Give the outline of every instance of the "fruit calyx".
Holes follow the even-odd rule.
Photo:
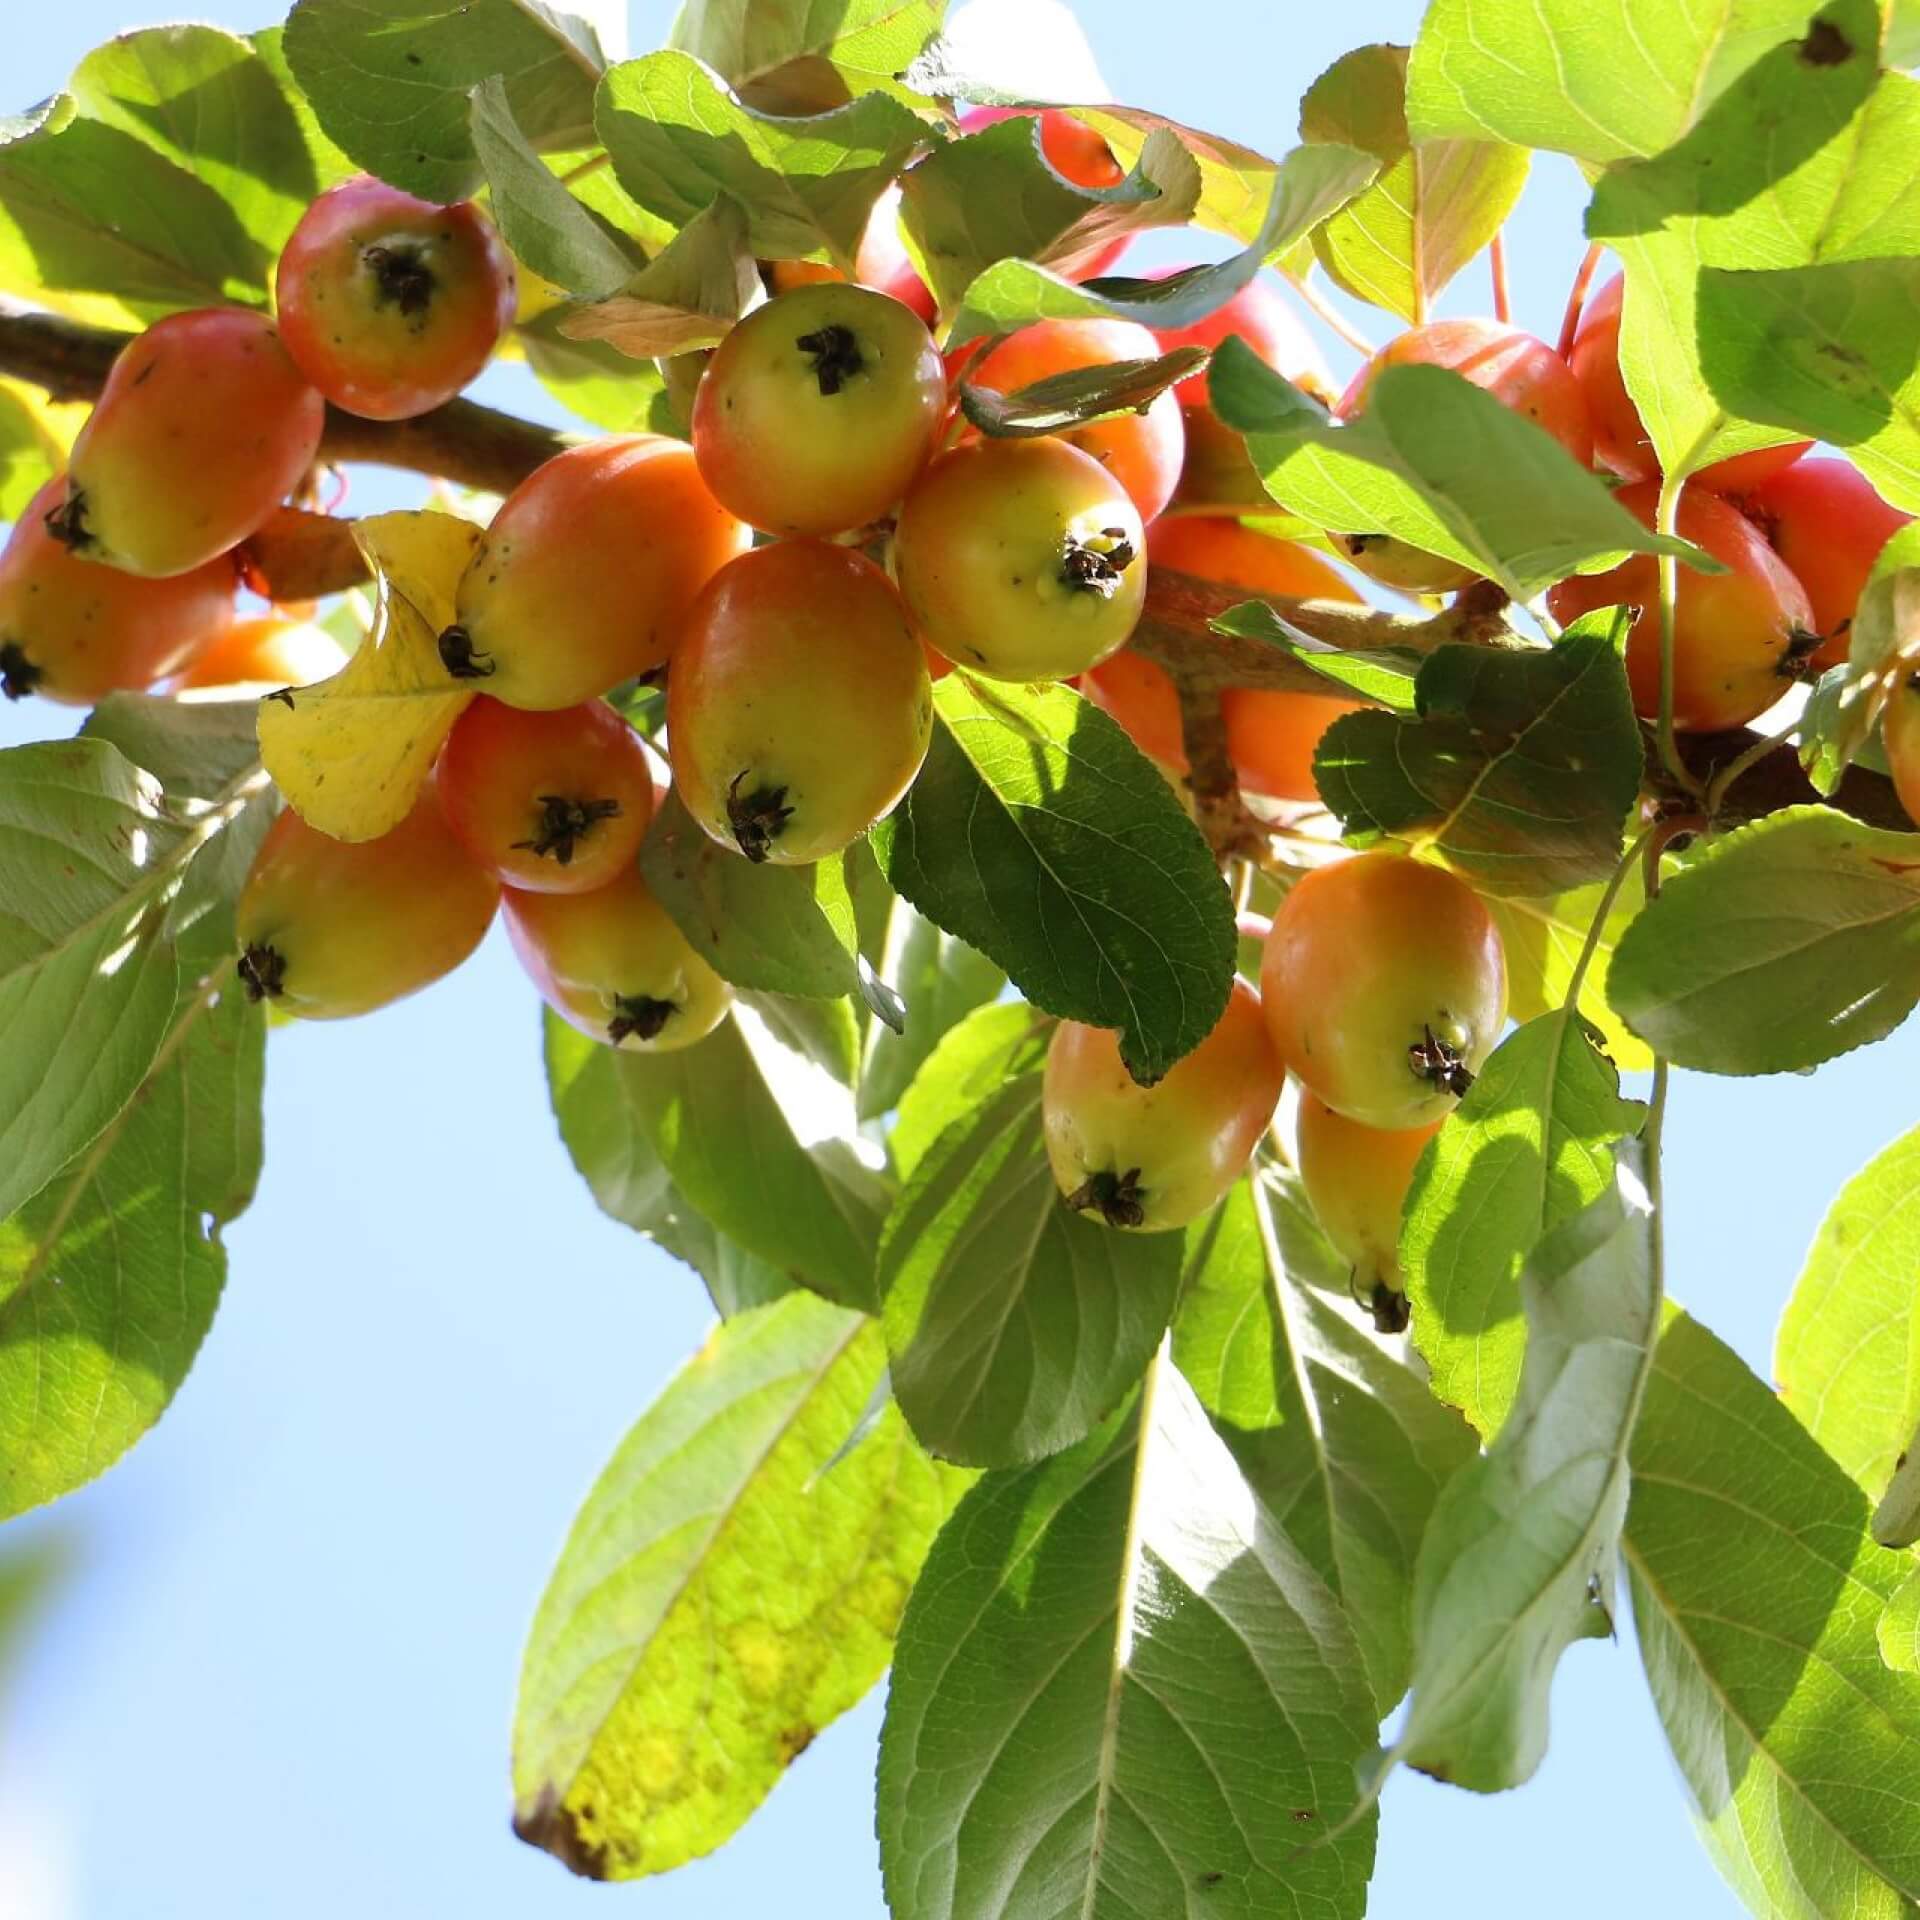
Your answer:
[[[476,650],[470,633],[464,626],[452,625],[443,631],[438,640],[438,651],[443,665],[450,676],[458,680],[472,680],[491,676],[495,670],[495,663],[491,655]]]
[[[1432,1027],[1423,1028],[1424,1038],[1408,1047],[1409,1063],[1416,1076],[1459,1099],[1474,1085],[1475,1077],[1460,1050],[1449,1040],[1435,1035]]]
[[[10,703],[31,695],[44,677],[44,670],[34,663],[16,641],[0,642],[0,692]]]
[[[1094,1174],[1066,1199],[1066,1205],[1076,1211],[1096,1210],[1111,1226],[1139,1229],[1144,1223],[1146,1194],[1140,1184],[1141,1168],[1135,1167],[1122,1172],[1104,1171]]]
[[[237,970],[251,1002],[279,998],[283,995],[286,964],[284,957],[271,944],[253,943],[245,948],[237,963]]]
[[[64,501],[44,514],[43,523],[50,536],[72,552],[83,552],[95,544],[95,537],[87,524],[87,497],[83,490],[71,487]]]
[[[376,304],[394,304],[403,316],[414,317],[424,313],[430,306],[437,282],[421,250],[412,246],[377,243],[364,248],[362,257],[374,280],[376,291]]]
[[[579,844],[597,823],[620,815],[619,801],[609,798],[578,800],[555,794],[537,795],[541,813],[538,827],[531,838],[512,843],[513,849],[529,851],[539,857],[553,857],[562,868],[569,865]]]
[[[1119,588],[1124,574],[1135,558],[1134,546],[1123,528],[1109,527],[1092,536],[1069,535],[1065,543],[1061,563],[1061,577],[1064,583],[1075,590],[1093,592],[1110,599]]]
[[[630,1036],[650,1041],[658,1037],[678,1009],[676,1003],[641,995],[632,996],[616,995],[613,1001],[615,1013],[607,1028],[610,1040],[617,1046]]]
[[[787,787],[761,783],[743,796],[740,789],[750,775],[744,770],[737,774],[728,789],[727,814],[729,827],[740,852],[753,863],[764,862],[774,841],[781,835],[792,816],[793,809],[786,804]]]
[[[820,393],[824,396],[836,395],[847,381],[864,370],[864,362],[856,335],[844,324],[832,323],[795,339],[796,346],[809,357]]]

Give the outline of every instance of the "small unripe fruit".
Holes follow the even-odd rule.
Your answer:
[[[926,659],[897,592],[880,569],[850,549],[809,541],[776,543],[740,557],[715,577],[690,614],[674,651],[668,685],[668,740],[676,787],[690,813],[712,838],[756,861],[806,865],[839,852],[897,804],[921,767],[931,735],[931,689]]]
[[[289,808],[269,828],[236,907],[241,977],[252,997],[271,999],[289,1013],[312,1019],[348,1018],[395,1002],[451,972],[479,946],[500,900],[498,882],[471,860],[446,821],[437,785],[430,779],[401,825],[375,840],[351,843],[336,840],[311,827]]]
[[[1347,1118],[1374,1127],[1404,1129],[1441,1120],[1469,1086],[1497,1039],[1506,1014],[1504,958],[1498,929],[1474,891],[1447,871],[1400,855],[1374,851],[1316,869],[1296,882],[1275,916],[1262,963],[1262,1000],[1276,1045],[1303,1086]]]
[[[1911,672],[1904,673],[1887,706],[1882,717],[1883,742],[1897,797],[1913,822],[1920,825],[1920,691]]]
[[[1046,320],[1021,328],[970,366],[966,378],[980,387],[1006,394],[1060,374],[1127,360],[1153,360],[1160,352],[1159,344],[1148,328],[1117,319]],[[1128,412],[1069,429],[1056,436],[1098,460],[1126,488],[1145,522],[1151,522],[1168,505],[1179,483],[1186,440],[1179,404],[1170,390],[1157,396],[1143,412]]]
[[[1052,1175],[1068,1204],[1121,1227],[1152,1232],[1182,1227],[1212,1208],[1239,1177],[1276,1109],[1286,1070],[1262,1017],[1258,994],[1237,979],[1220,1020],[1206,1038],[1150,1088],[1136,1083],[1123,1065],[1113,1031],[1062,1021],[1050,1041],[1043,1081],[1043,1126]]]
[[[332,403],[356,415],[385,421],[414,417],[450,400],[482,370],[515,317],[517,297],[514,263],[491,226],[469,201],[440,207],[364,174],[321,193],[301,217],[282,251],[275,280],[281,338],[303,375]]]
[[[898,222],[902,197],[901,187],[895,181],[876,200],[856,254],[854,281],[902,302],[931,327],[937,313],[935,301],[908,254],[900,236]],[[821,261],[777,260],[765,263],[765,275],[772,293],[782,294],[804,285],[844,282],[846,275]]]
[[[1184,776],[1189,770],[1178,692],[1170,676],[1156,662],[1125,647],[1079,679],[1080,692],[1122,726],[1142,752],[1173,775]]]
[[[1791,684],[1793,651],[1812,630],[1813,611],[1799,582],[1749,521],[1728,501],[1689,484],[1679,502],[1675,531],[1722,563],[1727,571],[1710,575],[1682,565],[1678,568],[1674,620],[1674,724],[1680,731],[1715,731],[1744,725],[1774,704]],[[1648,719],[1659,712],[1661,635],[1657,560],[1643,553],[1602,574],[1573,576],[1550,589],[1546,600],[1553,618],[1563,624],[1599,607],[1619,604],[1640,609],[1629,633],[1625,662],[1636,711]],[[1644,482],[1620,489],[1615,498],[1647,526],[1653,525],[1660,483]]]
[[[1859,470],[1842,459],[1810,458],[1797,461],[1752,490],[1738,503],[1805,590],[1811,611],[1811,626],[1822,641],[1807,657],[1805,667],[1817,674],[1848,659],[1854,610],[1883,546],[1914,517],[1888,504]]]
[[[1298,387],[1331,404],[1338,391],[1317,344],[1282,295],[1262,281],[1249,282],[1212,313],[1190,326],[1154,329],[1162,354],[1187,345],[1216,349],[1229,337],[1241,339],[1263,362]],[[1173,391],[1182,407],[1192,409],[1208,406],[1208,372],[1204,369],[1181,380]],[[1165,279],[1182,267],[1155,270],[1148,278]]]
[[[254,533],[305,476],[318,454],[325,416],[323,398],[302,378],[269,320],[238,308],[174,314],[155,323],[123,349],[71,451],[65,502],[50,524],[55,534],[81,556],[145,576],[185,574],[227,552]]]
[[[272,615],[235,622],[209,645],[197,650],[183,671],[171,678],[170,692],[217,690],[232,695],[308,685],[337,673],[349,657],[331,635],[318,626]]]
[[[718,346],[698,387],[692,411],[692,444],[705,483],[727,508],[763,531],[786,536],[832,534],[865,526],[890,512],[932,453],[946,407],[945,367],[924,322],[900,302],[866,287],[830,283],[805,286],[776,297],[738,323]]]
[[[517,956],[547,1003],[574,1027],[602,1043],[637,1052],[668,1052],[691,1046],[718,1026],[732,1001],[732,989],[691,947],[634,866],[591,893],[536,893],[507,889],[503,916]]]
[[[976,440],[950,451],[927,468],[902,505],[894,546],[894,569],[912,616],[927,641],[955,663],[996,678],[1018,681],[1068,678],[1100,663],[1124,644],[1138,620],[1146,589],[1145,536],[1139,512],[1123,487],[1091,457],[1055,438]]]
[[[451,675],[510,705],[543,711],[580,705],[665,664],[679,623],[713,574],[751,544],[751,530],[711,497],[686,445],[660,435],[614,436],[567,450],[537,469],[503,503],[458,588],[455,627],[442,637],[441,653]]]
[[[1586,398],[1593,431],[1594,453],[1599,465],[1626,481],[1656,480],[1661,476],[1657,454],[1626,386],[1619,366],[1619,342],[1624,291],[1624,278],[1617,275],[1592,296],[1583,311],[1569,357],[1569,365]],[[1810,448],[1811,442],[1799,441],[1730,457],[1691,475],[1691,483],[1719,493],[1743,493],[1792,466]]]
[[[86,706],[117,690],[142,690],[164,677],[201,647],[215,641],[232,619],[236,573],[225,558],[173,578],[149,579],[80,561],[48,531],[45,520],[65,499],[64,482],[56,478],[41,489],[24,510],[0,554],[0,688],[10,700],[35,692],[58,702]]]
[[[1404,1292],[1399,1262],[1399,1245],[1404,1204],[1418,1160],[1442,1122],[1404,1130],[1375,1129],[1346,1118],[1310,1094],[1300,1104],[1297,1139],[1299,1171],[1308,1200],[1328,1240],[1354,1270],[1355,1292],[1364,1297],[1378,1284],[1395,1293]]]
[[[597,701],[545,713],[514,709],[482,695],[461,714],[442,749],[438,774],[450,823],[474,859],[516,890],[583,893],[609,883],[636,860],[653,812],[653,777],[647,754],[633,728],[608,705]]]

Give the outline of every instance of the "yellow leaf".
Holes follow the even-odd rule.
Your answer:
[[[263,699],[257,721],[262,758],[288,803],[312,826],[343,841],[373,840],[396,826],[410,810],[443,740],[474,692],[451,681],[437,649],[440,632],[453,623],[456,588],[484,532],[466,519],[434,512],[395,512],[358,523],[354,535],[379,580],[379,603],[374,634],[335,676],[305,688]]]

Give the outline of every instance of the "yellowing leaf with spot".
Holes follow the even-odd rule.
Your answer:
[[[885,1351],[877,1324],[801,1291],[728,1320],[632,1430],[578,1515],[535,1620],[523,1667],[514,1738],[515,1831],[589,1878],[628,1879],[665,1871],[719,1847],[751,1814],[819,1729],[857,1703],[887,1667],[899,1618],[934,1535],[969,1478],[926,1457],[882,1392]]]
[[[438,652],[438,635],[454,621],[454,592],[482,537],[483,529],[452,514],[396,511],[358,523],[354,535],[379,581],[379,609],[373,637],[330,679],[261,702],[258,726],[262,758],[288,803],[313,827],[344,841],[369,841],[389,831],[407,815],[445,737],[474,691],[451,681]]]

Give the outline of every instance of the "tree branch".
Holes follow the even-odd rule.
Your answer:
[[[1254,825],[1233,796],[1216,693],[1234,685],[1326,694],[1330,683],[1294,655],[1263,641],[1215,633],[1209,623],[1245,600],[1263,600],[1300,633],[1341,650],[1399,648],[1425,652],[1447,642],[1510,644],[1502,594],[1469,588],[1443,613],[1414,617],[1342,603],[1263,595],[1158,568],[1150,576],[1145,612],[1130,644],[1168,670],[1180,690],[1196,799],[1216,848],[1234,852]],[[329,407],[322,449],[325,460],[388,466],[502,494],[579,439],[469,401],[458,399],[413,420],[387,423],[364,420]],[[81,323],[0,297],[0,371],[43,387],[54,399],[83,400],[97,396],[115,358],[133,335]],[[248,558],[261,581],[282,601],[313,599],[363,583],[369,576],[347,520],[287,507],[248,543]],[[1785,745],[1743,772],[1726,797],[1726,812],[1748,818],[1819,799]],[[1856,767],[1844,779],[1831,802],[1870,824],[1903,829],[1912,827],[1884,777]],[[1687,766],[1704,779],[1754,744],[1754,734],[1682,736]]]
[[[475,489],[504,493],[555,454],[576,443],[576,438],[475,403],[457,399],[412,420],[371,422],[329,407],[321,454],[325,460],[374,464],[440,477]],[[98,394],[116,357],[133,335],[81,323],[0,298],[0,371],[39,385],[57,400],[89,400]]]

